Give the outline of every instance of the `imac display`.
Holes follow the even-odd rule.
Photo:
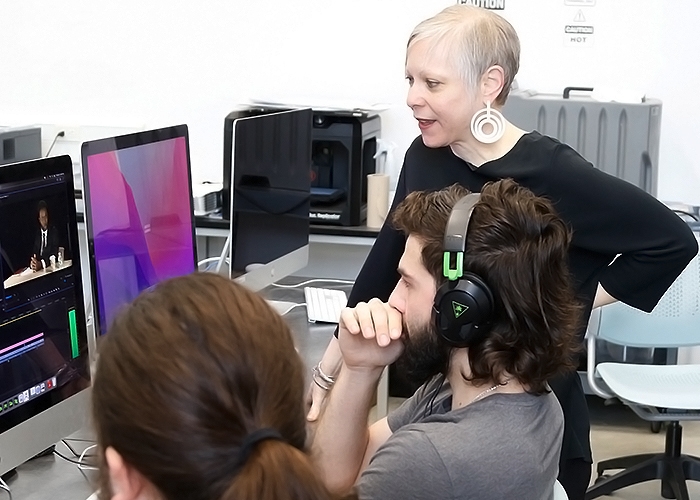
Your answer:
[[[83,144],[82,153],[86,222],[95,312],[96,332],[103,335],[120,308],[135,298],[141,291],[169,278],[190,273],[196,270],[197,261],[192,200],[188,136],[186,124],[178,126],[87,142]]]
[[[59,156],[0,167],[0,241],[2,293],[0,297],[0,476],[84,426],[89,412],[90,371],[79,252],[71,157]]]
[[[231,230],[230,234],[229,275],[254,290],[259,290],[284,277],[305,267],[308,260],[312,109],[296,109],[234,119],[232,130],[232,169],[229,178]],[[224,248],[224,258],[227,254],[228,248]]]

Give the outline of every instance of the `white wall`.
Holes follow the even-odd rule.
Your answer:
[[[391,107],[382,114],[382,137],[396,143],[399,160],[418,131],[404,102],[406,86],[403,73],[405,42],[414,24],[454,2],[443,0],[355,0],[349,3],[330,0],[267,1],[241,0],[122,0],[118,1],[66,0],[59,2],[31,0],[1,0],[0,5],[0,125],[44,123],[152,128],[182,122],[190,126],[193,175],[196,181],[222,179],[223,120],[235,105],[253,98],[299,101],[351,101],[359,103],[388,103]],[[505,0],[505,15],[521,34],[523,49],[521,69],[518,79],[521,88],[532,88],[542,92],[560,92],[565,85],[612,86],[637,89],[663,101],[659,198],[700,204],[700,159],[692,153],[700,123],[700,100],[697,95],[700,67],[696,62],[700,46],[695,30],[700,9],[694,0],[678,0],[673,3],[650,0],[597,0],[595,6],[582,8],[596,31],[593,47],[564,47],[562,30],[579,8],[565,5],[565,0]]]

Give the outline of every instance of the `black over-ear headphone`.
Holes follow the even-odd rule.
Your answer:
[[[462,271],[469,223],[474,208],[480,197],[478,193],[472,193],[459,200],[452,210],[447,224],[444,239],[443,274],[449,280],[438,289],[434,299],[433,312],[433,321],[441,337],[449,344],[456,347],[468,347],[481,339],[486,332],[494,309],[493,295],[486,283],[477,275]]]

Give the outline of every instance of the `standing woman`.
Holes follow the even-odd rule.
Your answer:
[[[509,178],[550,200],[574,233],[568,261],[587,319],[592,308],[619,300],[644,311],[651,311],[666,290],[697,252],[697,242],[685,223],[656,199],[631,184],[596,169],[569,146],[537,132],[524,132],[503,118],[498,111],[504,104],[519,65],[520,42],[515,31],[507,21],[489,10],[457,4],[418,24],[409,38],[406,57],[407,101],[421,132],[406,153],[391,211],[413,190],[437,190],[457,182],[472,191],[479,191],[486,182]],[[577,373],[550,382],[564,411],[565,423],[559,478],[571,499],[583,499],[590,477],[592,459],[589,438],[590,425],[583,389]],[[385,301],[399,278],[396,269],[405,244],[403,235],[388,224],[382,228],[350,294],[349,307],[376,296]],[[319,365],[324,375],[336,375],[342,361],[334,338]],[[324,394],[320,387],[312,385],[313,404],[307,419],[316,420]],[[581,339],[586,329],[582,324]]]

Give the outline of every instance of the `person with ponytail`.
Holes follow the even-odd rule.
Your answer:
[[[99,499],[228,500],[238,499],[281,500],[334,500],[318,477],[306,452],[306,423],[303,397],[305,367],[294,347],[289,326],[258,295],[217,274],[198,273],[165,281],[142,294],[115,319],[102,343],[93,388],[93,418],[101,455]]]

